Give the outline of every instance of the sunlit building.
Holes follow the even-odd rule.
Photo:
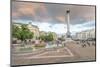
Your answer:
[[[95,29],[90,29],[92,30],[88,30],[76,33],[75,39],[76,38],[77,39],[84,40],[91,39],[95,39]]]
[[[30,31],[34,33],[34,37],[36,40],[39,36],[39,28],[36,26],[31,24],[33,23],[29,22],[29,24],[27,26]]]
[[[45,35],[46,35],[48,34],[44,31],[41,31],[39,32],[40,36]]]

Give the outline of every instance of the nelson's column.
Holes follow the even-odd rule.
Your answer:
[[[67,10],[66,13],[67,14],[66,17],[67,27],[66,40],[69,40],[67,41],[72,40],[71,38],[70,25],[70,10]]]

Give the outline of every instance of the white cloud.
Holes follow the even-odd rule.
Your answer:
[[[45,22],[43,23],[37,22],[33,22],[33,24],[38,26],[41,31],[43,31],[50,32],[48,31],[54,32],[58,34],[63,34],[67,32],[67,25],[65,24],[54,24]],[[88,21],[90,22],[81,23],[83,24],[70,25],[71,28],[70,29],[71,33],[74,34],[77,32],[78,32],[90,29],[95,28],[95,22],[93,21]]]
[[[54,32],[58,34],[61,34],[66,33],[67,29],[64,27],[68,27],[64,24],[53,24],[45,22],[44,23],[36,22],[38,23],[34,22],[33,21],[33,25],[37,25],[41,31],[43,31],[50,32],[48,31]]]
[[[68,25],[64,24],[59,23],[61,24],[57,23],[59,24],[55,24],[47,22],[33,22],[31,21],[33,25],[34,25],[38,26],[40,31],[44,31],[49,32],[49,31],[54,32],[58,34],[65,34],[67,31],[67,26]],[[71,34],[76,34],[74,33],[79,32],[90,29],[95,28],[95,21],[87,21],[89,22],[85,22],[80,24],[70,25],[70,28]],[[30,21],[20,21],[22,23],[28,23]],[[19,21],[15,21],[18,22],[19,22]]]

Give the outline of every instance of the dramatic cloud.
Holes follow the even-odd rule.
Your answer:
[[[74,34],[78,32],[90,29],[95,28],[95,7],[93,6],[86,6],[72,5],[56,4],[41,3],[25,2],[12,2],[12,21],[17,22],[23,23],[27,23],[32,22],[32,24],[38,26],[40,30],[40,31],[44,31],[48,32],[49,31],[56,32],[58,34],[65,34],[67,31],[67,27],[66,22],[67,24],[66,10],[68,10],[69,8],[70,12],[70,29],[72,30],[70,30],[72,34]]]
[[[73,24],[83,23],[89,21],[95,20],[95,7],[93,6],[86,6],[70,5],[54,4],[39,3],[25,2],[12,2],[12,20],[25,20],[38,21],[43,22],[58,23],[66,23],[67,18],[66,17],[66,10],[69,9],[70,9],[70,23]]]
[[[12,2],[12,19],[17,20],[27,20],[40,21],[47,21],[51,18],[47,16],[49,15],[48,14],[46,9],[44,5],[44,4],[31,3],[27,2],[29,3],[23,2]]]

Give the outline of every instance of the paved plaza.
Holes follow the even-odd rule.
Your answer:
[[[49,48],[40,49],[38,50],[26,53],[13,53],[12,56],[12,65],[19,65],[34,64],[40,64],[49,63],[53,63],[68,62],[83,61],[94,61],[95,59],[95,46],[91,45],[93,46],[88,46],[83,48],[80,44],[78,44],[71,42],[72,43],[67,43],[65,47],[61,47]]]

